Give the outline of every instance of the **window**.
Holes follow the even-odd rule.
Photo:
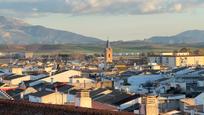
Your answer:
[[[169,58],[166,58],[166,63],[169,63]]]
[[[155,63],[157,63],[157,58],[155,58]]]

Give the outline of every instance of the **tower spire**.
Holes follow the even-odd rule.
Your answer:
[[[112,63],[112,50],[109,40],[107,40],[105,51],[105,62],[108,63]]]
[[[111,46],[109,40],[107,40],[106,47],[107,48],[111,48]]]

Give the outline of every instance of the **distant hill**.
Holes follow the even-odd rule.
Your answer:
[[[96,38],[84,36],[82,35],[66,31],[52,29],[37,25],[32,25],[28,24],[21,20],[17,19],[0,16],[0,44],[11,44],[22,45],[39,44],[39,46],[46,44],[47,45],[68,44],[78,44],[80,47],[80,44],[84,44],[88,46],[91,46],[88,44],[97,45],[98,48],[101,44],[103,48],[105,42],[102,40]],[[138,40],[132,41],[117,41],[110,43],[115,47],[120,47],[119,51],[124,51],[124,49],[128,48],[128,50],[143,49],[155,48],[159,49],[160,48],[160,44],[195,44],[192,46],[197,47],[204,47],[203,45],[204,41],[204,30],[189,30],[173,36],[157,36],[147,39],[143,41]],[[18,48],[22,48],[22,46],[18,46]],[[92,46],[91,48],[87,48],[92,50]]]
[[[0,44],[65,44],[69,43],[76,44],[94,44],[104,42],[101,40],[96,38],[90,37],[85,36],[70,32],[47,28],[42,26],[38,26],[28,24],[20,20],[11,18],[7,18],[2,16],[0,16]]]
[[[153,43],[171,44],[180,44],[184,43],[188,44],[192,44],[204,42],[204,30],[189,30],[173,36],[159,36],[153,37],[147,40],[148,42]]]

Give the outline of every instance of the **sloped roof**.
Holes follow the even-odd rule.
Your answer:
[[[13,114],[18,115],[31,115],[35,113],[35,114],[46,115],[135,115],[132,113],[124,112],[120,112],[105,110],[91,109],[78,107],[67,105],[54,105],[48,104],[34,103],[23,101],[14,101],[4,100],[0,100],[0,111],[1,115],[9,115]]]
[[[116,90],[113,90],[112,92],[106,95],[104,95],[95,99],[95,101],[98,101],[102,103],[112,104],[113,105],[118,102],[131,96],[130,94],[124,93],[120,91]]]
[[[40,91],[35,93],[29,94],[36,97],[41,97],[54,93],[53,91],[49,91],[43,90],[44,91]]]

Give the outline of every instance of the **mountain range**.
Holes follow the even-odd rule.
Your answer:
[[[147,41],[151,43],[167,44],[184,44],[182,43],[189,44],[195,44],[204,42],[204,30],[188,30],[190,31],[186,31],[173,36],[156,36],[146,40]]]
[[[66,31],[59,30],[47,28],[42,26],[36,25],[32,25],[28,24],[21,20],[12,18],[8,18],[3,16],[0,16],[0,44],[20,44],[18,45],[25,44],[69,44],[67,43],[76,44],[94,44],[99,43],[104,41],[101,40],[96,38],[90,37],[85,36],[70,32]]]
[[[85,36],[75,33],[67,31],[58,30],[45,27],[38,25],[31,25],[21,20],[13,18],[3,17],[5,16],[0,16],[0,44],[15,44],[19,45],[40,44],[52,44],[50,45],[57,44],[97,44],[106,43],[102,40],[97,38]],[[187,44],[191,44],[204,43],[204,30],[190,30],[171,36],[155,36],[145,40],[146,41],[141,41],[137,40],[133,41],[128,41],[122,42],[124,45],[125,44],[135,45],[146,44],[183,44],[183,43]],[[119,43],[120,45],[121,41],[117,41],[117,42],[113,42],[113,44],[116,44]]]

